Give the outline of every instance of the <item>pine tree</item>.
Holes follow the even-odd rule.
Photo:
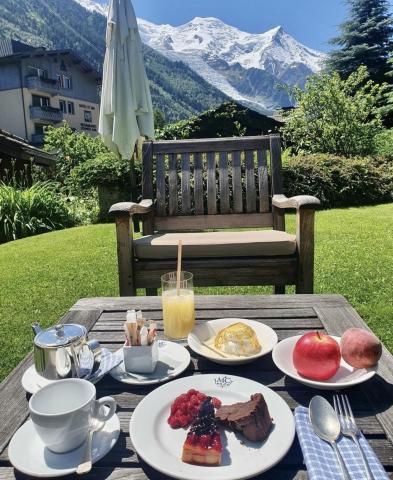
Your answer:
[[[342,47],[330,53],[327,62],[328,69],[337,71],[345,79],[362,65],[367,67],[371,79],[378,83],[387,81],[392,83],[392,78],[385,75],[391,70],[388,60],[393,48],[393,21],[388,9],[388,0],[346,0],[349,7],[349,20],[340,25],[341,35],[331,40],[331,44]]]

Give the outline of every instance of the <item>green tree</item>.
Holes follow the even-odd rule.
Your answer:
[[[155,129],[162,129],[165,125],[165,117],[163,112],[159,109],[154,109],[154,121]]]
[[[392,37],[393,33],[392,18],[388,11],[389,5],[387,0],[345,0],[349,7],[349,19],[340,26],[341,34],[337,37],[331,40],[331,44],[336,45],[341,48],[330,53],[327,62],[329,70],[339,72],[342,77],[346,78],[363,64],[367,67],[371,79],[378,83],[390,80],[385,76],[389,70],[388,59],[393,47]]]
[[[389,70],[386,75],[388,78],[389,85],[387,87],[381,103],[380,110],[379,110],[383,119],[384,125],[389,128],[393,128],[393,56],[391,55],[388,60]]]
[[[297,87],[291,90],[298,107],[286,114],[286,121],[282,130],[284,138],[296,152],[327,153],[345,156],[365,155],[372,154],[375,149],[375,135],[383,129],[377,106],[387,87],[379,85],[370,80],[366,67],[361,67],[344,81],[336,71],[332,75],[324,73],[310,77],[307,82],[304,91]]]

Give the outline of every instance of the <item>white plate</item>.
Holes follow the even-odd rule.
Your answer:
[[[179,379],[159,387],[144,398],[135,409],[130,422],[130,434],[133,445],[139,456],[155,469],[167,475],[184,480],[200,480],[204,478],[211,480],[238,480],[252,477],[269,469],[279,462],[291,447],[295,434],[294,420],[291,410],[282,398],[272,390],[254,381],[235,376],[211,374],[212,375],[197,375]],[[225,404],[250,400],[250,395],[259,392],[263,394],[274,422],[274,426],[268,438],[263,442],[254,443],[246,440],[241,436],[227,430],[222,433],[224,451],[221,466],[212,467],[191,465],[181,462],[181,453],[187,430],[183,429],[172,429],[167,422],[171,404],[178,395],[187,392],[192,387],[208,395],[217,397]]]
[[[83,458],[85,450],[85,443],[78,448],[67,453],[59,454],[54,453],[46,448],[37,434],[31,420],[29,420],[19,428],[12,438],[8,448],[8,454],[11,464],[19,471],[27,475],[35,477],[61,477],[75,472],[80,462]],[[116,443],[120,432],[120,424],[118,416],[116,414],[105,423],[102,430],[95,433],[93,437],[92,448],[92,463],[95,463],[104,457],[113,447]]]
[[[373,377],[376,373],[377,367],[366,369],[356,369],[348,364],[341,358],[340,368],[334,377],[326,381],[318,381],[305,378],[300,375],[296,370],[293,364],[293,352],[296,342],[302,337],[299,335],[285,339],[277,344],[273,351],[273,360],[277,367],[284,373],[290,377],[308,386],[325,390],[334,390],[347,388],[364,382]],[[340,344],[340,337],[332,336]]]
[[[239,365],[248,363],[271,352],[278,341],[277,335],[272,328],[262,323],[250,320],[238,318],[223,318],[215,320],[208,321],[196,326],[188,336],[188,344],[192,350],[216,363],[221,364]],[[237,322],[241,322],[246,324],[253,328],[262,347],[260,352],[256,355],[239,357],[235,356],[228,358],[222,357],[217,353],[204,346],[202,342],[206,342],[215,337],[220,330],[228,326]]]
[[[129,373],[125,371],[123,361],[116,367],[110,371],[110,375],[115,379],[124,383],[135,385],[145,385],[161,383],[171,379],[179,375],[189,366],[190,360],[190,354],[184,347],[176,343],[167,341],[160,341],[158,343],[158,351],[159,355],[156,370],[150,374]],[[122,355],[121,349],[115,353],[117,355]]]
[[[21,382],[24,389],[27,393],[33,394],[39,390],[39,389],[56,381],[57,380],[49,380],[42,376],[38,374],[36,370],[34,365],[32,365],[23,374]],[[97,383],[102,379],[104,375],[97,378],[92,381],[93,385]]]

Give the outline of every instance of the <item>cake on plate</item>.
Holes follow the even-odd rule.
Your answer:
[[[242,433],[244,437],[253,442],[263,441],[268,435],[272,426],[272,422],[265,399],[261,393],[254,393],[248,402],[240,402],[230,405],[224,405],[218,408],[216,415],[217,420],[226,427],[234,431]]]
[[[260,352],[261,346],[254,330],[248,325],[242,322],[237,322],[219,331],[215,338],[214,347],[225,353],[240,356],[247,356],[254,355]]]
[[[183,446],[182,457],[183,462],[192,464],[213,466],[221,464],[222,446],[220,434],[215,416],[215,409],[211,397],[207,397],[201,405],[197,415],[192,423]]]

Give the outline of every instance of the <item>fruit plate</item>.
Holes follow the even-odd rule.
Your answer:
[[[271,352],[278,341],[277,335],[272,328],[262,323],[251,320],[236,318],[223,318],[215,320],[208,321],[196,326],[188,336],[188,344],[193,351],[200,355],[205,357],[214,362],[220,364],[224,364],[237,365],[249,363]],[[215,337],[220,330],[237,322],[241,322],[246,324],[253,328],[261,345],[261,350],[258,354],[247,356],[232,356],[225,358],[207,347],[203,343],[208,341]]]
[[[270,469],[282,459],[291,447],[295,434],[294,420],[290,408],[280,396],[272,390],[254,381],[231,375],[208,374],[192,376],[175,380],[156,389],[144,398],[135,409],[130,422],[130,434],[134,448],[142,459],[161,473],[180,479],[189,480],[200,480],[205,477],[211,480],[240,480],[252,477]],[[172,429],[167,422],[170,412],[171,403],[179,395],[192,388],[220,399],[223,405],[248,401],[251,395],[258,392],[262,393],[268,406],[269,412],[275,424],[265,442],[250,442],[240,435],[227,430],[222,430],[222,441],[224,449],[220,466],[198,466],[181,462],[182,447],[187,434],[187,429]]]
[[[326,381],[319,381],[308,379],[299,375],[294,366],[292,361],[293,351],[297,341],[301,338],[301,334],[286,339],[278,343],[273,350],[273,360],[277,367],[284,373],[290,377],[308,386],[323,390],[335,390],[347,388],[365,382],[374,376],[378,368],[376,367],[365,369],[357,369],[351,366],[341,359],[339,370],[332,378]],[[332,336],[339,344],[340,342],[340,337]]]

